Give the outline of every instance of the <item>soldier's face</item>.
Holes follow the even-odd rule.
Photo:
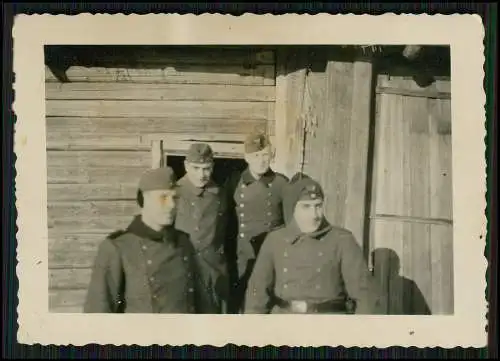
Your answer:
[[[202,188],[208,183],[211,177],[213,170],[213,163],[197,163],[185,162],[185,167],[188,178],[192,183],[196,187]]]
[[[266,148],[258,152],[250,153],[245,154],[245,159],[250,169],[254,174],[261,175],[265,174],[268,170],[270,166],[271,158],[271,151],[270,147],[266,147]]]
[[[171,225],[174,220],[176,208],[177,195],[175,190],[151,190],[143,193],[144,201],[143,212],[146,213],[149,219],[158,225],[163,226]]]
[[[321,224],[324,215],[323,200],[319,199],[313,200],[302,200],[297,202],[294,213],[294,217],[298,226],[302,232],[307,233],[313,232],[317,230]]]

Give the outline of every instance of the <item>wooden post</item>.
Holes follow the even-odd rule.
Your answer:
[[[372,62],[368,59],[354,61],[353,78],[353,94],[349,138],[349,156],[348,167],[345,218],[345,226],[352,232],[356,239],[367,252],[368,245],[364,244],[365,232],[367,185],[369,180],[367,175],[368,171],[370,134],[370,124],[373,98],[372,85]]]
[[[151,142],[152,168],[154,169],[159,168],[164,166],[164,160],[163,141],[161,140],[152,140]]]

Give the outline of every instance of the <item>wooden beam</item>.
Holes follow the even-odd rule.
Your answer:
[[[151,143],[151,150],[152,162],[151,167],[154,169],[163,167],[164,163],[164,158],[163,141],[161,140],[152,140]]]
[[[353,93],[350,124],[348,174],[345,217],[345,226],[352,232],[356,239],[362,246],[368,247],[362,243],[365,237],[365,218],[367,215],[366,203],[368,178],[367,173],[369,158],[368,160],[370,141],[370,126],[372,114],[373,89],[372,85],[373,71],[373,64],[369,61],[355,61],[353,65]]]

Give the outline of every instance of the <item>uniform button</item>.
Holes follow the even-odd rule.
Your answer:
[[[195,291],[194,290],[193,288],[189,288],[189,290],[187,290],[191,293]]]
[[[142,248],[143,250],[147,250],[147,246],[145,245],[143,245]]]
[[[196,226],[195,231],[199,231],[199,227],[197,227]]]
[[[191,278],[192,276],[191,272],[190,274],[189,272],[187,275],[188,278]]]
[[[244,233],[240,233],[240,237],[243,238],[244,237]]]
[[[149,279],[152,283],[155,279],[154,277],[150,277]]]
[[[320,256],[323,256],[323,252],[319,252],[318,255],[318,256],[322,257]]]
[[[152,295],[153,299],[157,299],[157,295],[153,295],[153,297]]]
[[[288,253],[286,252],[284,252],[284,257],[288,257]]]
[[[193,202],[190,204],[193,206],[195,206],[195,203]]]
[[[268,212],[267,215],[270,216],[273,214],[270,212]]]
[[[271,204],[270,200],[269,202],[268,200],[267,205],[270,206]]]
[[[152,261],[151,260],[147,260],[147,264],[150,265],[152,264]]]
[[[240,225],[243,229],[245,226],[245,224],[240,224]]]
[[[283,270],[285,273],[289,271],[287,270],[289,269],[285,268]]]
[[[182,259],[185,261],[189,260],[188,259],[188,257],[186,256]]]
[[[244,184],[243,183],[242,188],[246,188],[246,185]]]
[[[320,268],[317,268],[317,271],[318,273],[322,271],[321,270]]]
[[[241,194],[240,197],[243,198],[244,198],[244,194]]]
[[[244,204],[240,204],[240,208],[244,208]]]
[[[269,191],[268,196],[272,196],[272,193],[270,192]]]
[[[244,217],[244,213],[240,213],[240,217]]]
[[[285,289],[289,287],[288,286],[287,284],[283,284],[285,285],[283,286]]]

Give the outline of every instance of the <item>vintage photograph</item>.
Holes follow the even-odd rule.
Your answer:
[[[391,347],[470,347],[486,345],[487,320],[485,242],[486,238],[485,115],[483,26],[475,16],[331,16],[327,14],[313,16],[129,15],[83,15],[73,16],[19,16],[14,24],[16,203],[19,342],[31,344],[199,345]]]
[[[93,313],[315,313],[431,315],[453,314],[453,288],[452,135],[450,46],[402,45],[377,45],[294,46],[160,46],[48,45],[44,47],[46,113],[50,312]]]

